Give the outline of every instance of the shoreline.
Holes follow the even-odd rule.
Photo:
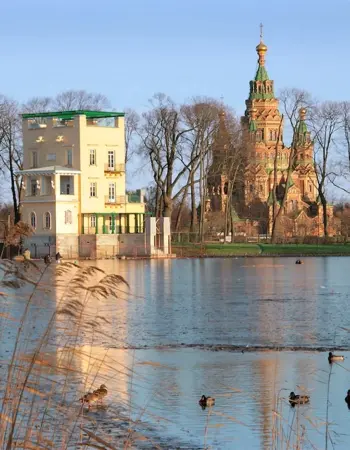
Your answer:
[[[322,346],[309,347],[305,346],[299,346],[293,345],[289,346],[247,345],[211,344],[188,344],[183,343],[179,344],[148,345],[114,346],[109,346],[108,349],[125,350],[156,350],[160,351],[186,349],[194,349],[204,351],[214,351],[212,352],[224,351],[232,353],[255,353],[278,352],[301,352],[320,353],[332,351],[339,351],[348,352],[350,351],[350,347],[340,346],[332,346],[328,347]]]

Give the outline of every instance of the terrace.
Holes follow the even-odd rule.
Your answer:
[[[121,112],[95,111],[85,110],[75,110],[73,111],[50,112],[36,113],[26,113],[22,114],[22,119],[27,121],[29,130],[33,130],[44,129],[50,127],[55,128],[70,127],[74,127],[75,117],[82,115],[86,117],[86,125],[89,127],[98,127],[119,128],[119,118],[124,116],[125,114]]]

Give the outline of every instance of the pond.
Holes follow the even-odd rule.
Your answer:
[[[105,382],[110,390],[105,409],[93,409],[85,415],[97,423],[100,430],[113,434],[111,426],[118,412],[132,417],[144,439],[139,441],[135,448],[150,448],[157,443],[163,448],[214,449],[246,448],[251,449],[286,448],[300,442],[303,448],[325,448],[326,423],[328,418],[329,448],[348,449],[350,445],[349,414],[344,398],[350,386],[350,340],[349,289],[350,257],[304,258],[304,265],[295,265],[295,258],[239,258],[103,261],[83,263],[100,267],[108,272],[123,275],[130,285],[128,298],[106,299],[99,307],[99,314],[107,316],[111,323],[105,325],[103,334],[94,336],[92,349],[89,335],[82,330],[79,340],[82,352],[74,356],[74,367],[92,367],[91,360],[107,362],[104,370],[90,371],[89,383],[96,385]],[[31,328],[28,334],[33,342],[46,319],[41,307],[34,303]],[[310,394],[310,405],[291,408],[287,398],[291,391]],[[14,331],[10,329],[3,333],[0,357],[5,360],[13,342]],[[203,411],[197,403],[202,393],[216,398],[215,406]],[[327,359],[329,349],[345,354],[345,361],[329,366]],[[18,298],[7,309],[15,317],[19,317],[22,307]],[[57,303],[56,297],[45,292],[46,312],[52,310],[52,300]],[[71,386],[87,385],[87,381],[74,378]],[[290,432],[291,426],[302,431],[296,435]],[[88,353],[89,362],[83,360]]]

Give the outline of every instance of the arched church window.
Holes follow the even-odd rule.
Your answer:
[[[309,192],[312,193],[312,186],[310,183],[309,188]]]
[[[249,191],[252,193],[254,191],[254,187],[253,184],[250,184],[249,187]]]

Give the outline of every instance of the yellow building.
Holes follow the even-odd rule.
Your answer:
[[[23,178],[23,195],[21,201],[21,212],[22,220],[29,223],[36,233],[25,243],[31,247],[32,254],[39,256],[49,253],[47,247],[53,247],[63,255],[77,257],[84,235],[124,235],[144,232],[144,217],[145,207],[141,189],[132,194],[126,194],[125,163],[124,112],[80,111],[50,112],[34,114],[23,114],[23,142],[24,156],[23,169],[20,173]]]

